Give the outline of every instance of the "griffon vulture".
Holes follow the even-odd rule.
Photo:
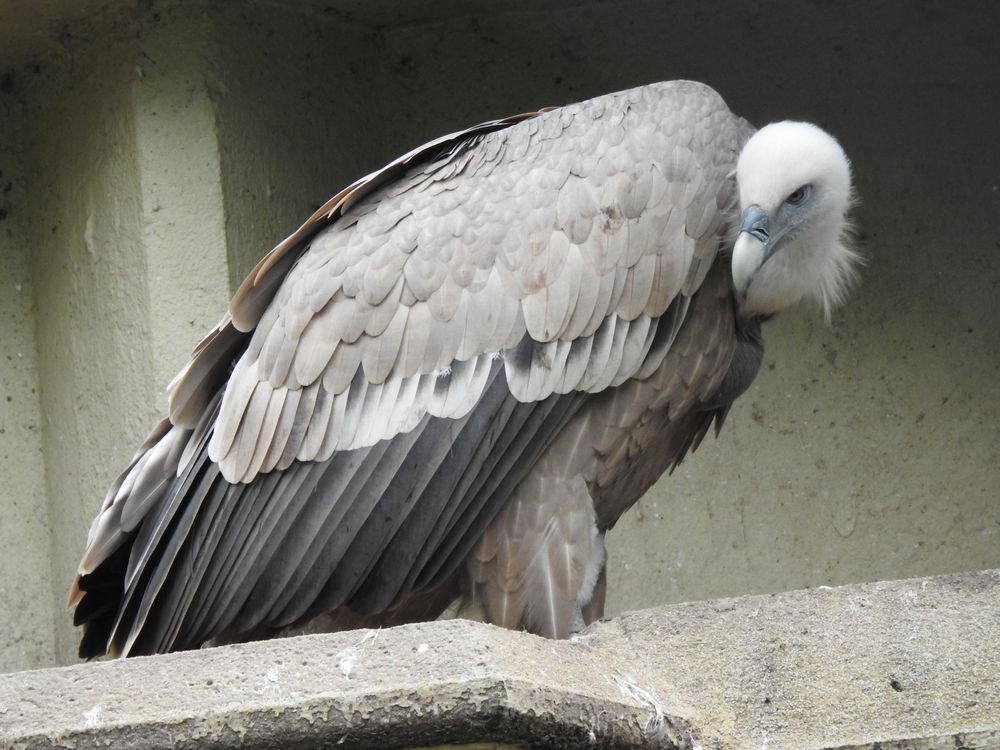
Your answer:
[[[724,416],[757,374],[762,358],[761,322],[807,297],[829,311],[843,300],[857,257],[844,238],[851,193],[850,165],[837,141],[812,124],[782,121],[755,132],[712,89],[691,81],[644,86],[564,107],[486,123],[424,145],[340,192],[259,262],[169,389],[169,411],[110,489],[92,528],[70,599],[83,632],[81,656],[147,654],[268,636],[320,616],[327,629],[434,619],[458,597],[477,605],[487,622],[563,638],[603,613],[606,533],[664,471],[674,468]]]

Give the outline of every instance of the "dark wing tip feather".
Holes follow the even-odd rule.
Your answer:
[[[74,590],[77,594],[77,603],[73,618],[74,625],[83,626],[84,630],[78,652],[80,657],[88,659],[101,656],[108,652],[109,640],[121,601],[123,580],[132,544],[127,543],[120,546],[91,573],[80,575],[74,580]]]

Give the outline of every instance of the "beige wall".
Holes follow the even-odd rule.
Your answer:
[[[1000,155],[994,130],[1000,118],[1000,54],[975,3],[932,3],[903,15],[890,8],[768,1],[755,11],[736,3],[601,2],[400,3],[150,3],[93,14],[88,25],[33,53],[40,69],[8,58],[11,84],[0,88],[0,190],[6,217],[0,224],[0,470],[8,480],[0,486],[0,599],[15,604],[0,616],[0,670],[69,662],[75,637],[62,603],[89,524],[106,487],[163,408],[163,388],[250,264],[339,187],[425,139],[480,120],[660,79],[691,77],[713,83],[736,110],[758,122],[785,117],[811,118],[835,131],[853,157],[862,202],[856,215],[869,265],[848,307],[826,328],[814,312],[791,314],[768,325],[765,367],[753,388],[734,409],[725,430],[655,488],[611,533],[610,610],[730,594],[1000,566],[1000,519],[998,449],[1000,316],[995,303],[1000,275]]]

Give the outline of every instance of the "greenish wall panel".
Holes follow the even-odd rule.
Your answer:
[[[46,482],[51,518],[52,589],[47,593],[56,608],[56,654],[59,662],[71,661],[76,639],[64,603],[85,542],[86,532],[112,479],[121,470],[152,425],[158,408],[149,391],[152,357],[148,332],[150,311],[146,291],[147,264],[141,241],[140,187],[131,96],[133,47],[115,34],[80,53],[72,66],[46,65],[31,83],[28,117],[35,135],[29,147],[30,173],[27,183],[28,237],[31,246],[39,372],[44,415],[43,441],[46,460]]]
[[[378,95],[380,78],[376,30],[334,15],[311,12],[309,6],[286,7],[219,4],[211,10],[216,54],[208,68],[213,76],[208,91],[217,109],[231,289],[236,290],[255,262],[342,188],[381,165],[383,123]]]
[[[135,151],[138,170],[141,219],[141,245],[147,264],[146,284],[150,314],[149,335],[153,359],[152,382],[146,385],[160,415],[166,410],[166,386],[189,359],[191,351],[202,335],[222,317],[229,295],[218,120],[209,92],[214,68],[214,37],[208,14],[197,4],[180,5],[164,3],[138,9],[136,17],[136,47],[131,92],[136,137]]]
[[[10,89],[0,96],[0,228],[0,479],[0,557],[2,561],[0,580],[0,670],[20,670],[51,665],[54,653],[52,582],[50,555],[51,528],[45,488],[45,464],[43,454],[43,428],[35,338],[31,249],[27,241],[28,218],[26,209],[23,94],[11,79]]]

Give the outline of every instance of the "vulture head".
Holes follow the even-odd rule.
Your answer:
[[[771,315],[808,298],[819,302],[827,316],[842,302],[860,258],[847,244],[848,214],[852,199],[850,163],[838,142],[823,130],[809,123],[785,121],[763,127],[747,142],[740,155],[736,172],[740,211],[739,232],[733,249],[732,272],[743,315]]]

